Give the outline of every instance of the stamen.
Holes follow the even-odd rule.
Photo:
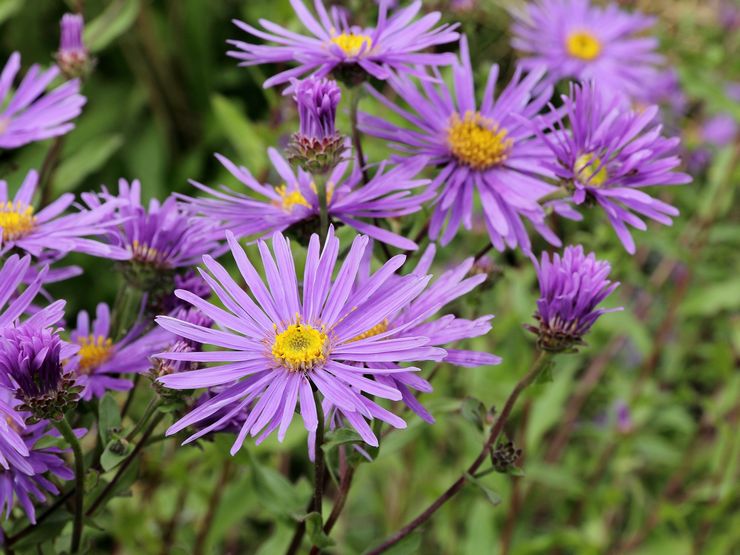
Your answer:
[[[278,363],[290,371],[308,371],[325,362],[329,340],[325,332],[302,322],[297,317],[297,322],[291,325],[283,332],[276,334],[272,347],[272,354]]]
[[[372,337],[378,335],[387,331],[389,327],[389,321],[385,318],[383,321],[364,332],[351,339],[350,342],[353,342]]]
[[[581,60],[588,61],[596,59],[601,53],[602,49],[602,45],[598,38],[593,34],[587,31],[575,31],[568,35],[566,42],[566,48],[568,53],[572,56]]]
[[[366,54],[372,47],[372,40],[370,36],[361,34],[347,33],[343,33],[331,38],[331,42],[336,45],[348,56],[357,56],[362,51]]]
[[[578,179],[583,185],[594,187],[602,186],[607,180],[609,176],[605,165],[600,158],[593,154],[583,154],[577,158],[574,169]]]
[[[467,111],[462,119],[458,114],[453,114],[450,120],[448,132],[448,143],[452,152],[458,160],[476,170],[484,170],[503,163],[508,157],[513,143],[512,139],[507,139],[507,129],[501,129],[493,120],[483,117],[480,113]]]
[[[77,341],[81,347],[79,351],[80,360],[79,365],[79,372],[85,374],[89,374],[108,360],[112,355],[113,343],[111,339],[100,336],[91,335],[86,337],[80,337]]]
[[[0,204],[0,226],[2,229],[2,235],[3,241],[10,241],[18,239],[30,233],[35,228],[35,219],[33,207],[20,202],[14,203],[9,201],[4,204]]]

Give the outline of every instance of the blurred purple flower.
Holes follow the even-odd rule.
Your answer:
[[[520,68],[496,100],[494,91],[498,77],[498,66],[493,65],[480,104],[477,108],[473,71],[466,38],[461,39],[461,60],[453,65],[453,90],[442,83],[436,84],[424,83],[421,91],[413,81],[405,77],[394,78],[389,83],[411,110],[402,109],[373,89],[370,93],[387,108],[411,124],[413,129],[401,127],[382,118],[361,114],[360,126],[364,132],[394,143],[397,148],[412,155],[412,162],[419,156],[429,157],[428,165],[440,167],[430,189],[435,190],[442,185],[441,195],[436,201],[429,231],[431,238],[436,239],[447,220],[447,226],[441,238],[441,245],[449,244],[462,223],[469,230],[472,225],[474,191],[478,192],[485,216],[486,225],[491,241],[498,250],[518,247],[529,249],[530,241],[522,219],[527,219],[544,238],[554,245],[560,245],[558,238],[545,226],[545,213],[537,200],[556,189],[542,178],[552,175],[543,164],[552,156],[527,123],[546,105],[551,95],[552,87],[540,87],[540,93],[535,90],[544,72],[536,71],[524,76]]]
[[[82,76],[89,70],[93,62],[90,57],[89,52],[83,42],[84,20],[82,15],[67,13],[62,18],[60,22],[60,44],[55,56],[57,63],[64,74],[69,78],[74,78]]]
[[[661,127],[655,120],[658,110],[656,105],[639,112],[631,111],[615,97],[606,97],[601,86],[593,84],[571,86],[570,96],[563,98],[567,125],[562,121],[551,127],[551,133],[545,134],[542,130],[542,122],[535,123],[534,129],[555,155],[556,160],[550,168],[573,193],[572,200],[576,205],[583,205],[588,201],[595,201],[604,211],[626,250],[633,255],[636,245],[625,224],[641,230],[646,230],[646,224],[636,213],[666,225],[671,225],[671,218],[679,213],[676,208],[645,193],[640,189],[650,186],[682,185],[691,182],[691,176],[673,170],[681,163],[676,153],[680,140],[661,136]]]
[[[65,83],[44,95],[47,86],[59,75],[59,69],[55,66],[43,72],[36,64],[30,68],[16,90],[11,93],[11,87],[20,68],[20,53],[14,52],[8,60],[0,77],[0,148],[13,149],[34,142],[65,134],[75,126],[71,121],[79,115],[86,100],[79,92],[79,83],[76,79]]]
[[[101,203],[90,210],[82,210],[66,215],[60,215],[71,206],[75,198],[73,194],[67,193],[36,213],[32,201],[38,182],[38,173],[34,170],[30,170],[13,199],[8,195],[8,183],[0,179],[0,256],[15,248],[26,251],[36,257],[42,256],[46,250],[65,253],[75,251],[105,258],[120,259],[126,254],[88,237],[104,235],[115,222],[113,218],[115,203]]]
[[[146,333],[142,324],[136,324],[120,341],[114,342],[111,336],[111,317],[108,305],[101,303],[96,307],[96,318],[91,325],[88,313],[84,311],[78,312],[76,329],[71,332],[70,341],[80,346],[76,367],[77,385],[84,388],[80,396],[84,401],[102,397],[108,391],[127,391],[133,386],[131,381],[118,377],[122,374],[138,374],[147,371],[152,365],[150,357],[161,350],[172,341],[172,335],[157,327]]]
[[[582,245],[566,247],[562,256],[554,254],[551,260],[547,253],[543,251],[540,263],[532,256],[539,282],[540,293],[535,316],[539,323],[539,327],[528,326],[529,330],[538,335],[538,347],[550,351],[562,351],[583,344],[582,339],[602,314],[622,310],[621,308],[609,309],[596,308],[620,285],[607,279],[611,269],[609,262],[598,260],[593,252],[585,256]]]
[[[590,0],[536,0],[529,2],[524,8],[512,10],[515,22],[512,28],[513,36],[512,45],[524,54],[522,63],[526,69],[534,69],[545,65],[549,74],[548,81],[554,83],[565,78],[587,81],[595,80],[601,82],[610,95],[623,95],[630,99],[642,99],[645,91],[651,89],[645,85],[656,81],[656,65],[662,62],[662,58],[657,52],[658,42],[656,38],[641,36],[642,32],[653,26],[655,20],[638,12],[628,13],[611,3],[605,7],[592,6]]]
[[[704,122],[701,129],[701,138],[703,142],[708,143],[716,147],[724,147],[734,142],[738,135],[739,124],[731,114],[718,114],[711,117]]]
[[[383,80],[387,79],[395,72],[403,72],[423,77],[427,76],[419,65],[448,65],[455,57],[448,53],[422,53],[421,51],[433,46],[454,42],[460,36],[454,30],[458,25],[435,26],[442,16],[437,12],[427,14],[414,21],[423,4],[418,0],[389,16],[389,2],[380,2],[377,26],[366,28],[350,25],[345,12],[334,7],[327,11],[322,0],[316,0],[314,4],[318,20],[301,0],[291,0],[291,4],[301,22],[313,36],[303,36],[264,19],[259,22],[265,30],[260,30],[240,21],[233,21],[238,27],[251,35],[277,45],[258,45],[236,40],[227,41],[236,48],[227,54],[242,61],[240,65],[247,66],[269,63],[297,62],[298,66],[280,73],[267,80],[263,86],[270,87],[313,72],[315,77],[324,77],[336,70],[346,80],[354,82],[364,80],[367,75]]]
[[[353,288],[368,241],[367,236],[358,236],[333,280],[340,243],[331,227],[322,254],[317,234],[312,236],[307,252],[301,303],[295,267],[289,243],[279,232],[272,239],[274,258],[265,242],[259,243],[267,285],[230,232],[227,236],[234,257],[251,296],[229,276],[225,269],[206,255],[203,262],[212,275],[203,274],[225,308],[221,309],[186,291],[177,291],[178,295],[215,321],[221,329],[209,329],[168,317],[158,317],[157,322],[167,330],[185,338],[222,348],[198,353],[161,353],[161,357],[170,360],[221,363],[217,366],[162,377],[159,381],[166,387],[181,390],[229,386],[172,426],[167,433],[172,434],[223,411],[222,418],[188,438],[188,442],[204,435],[246,408],[249,414],[232,447],[232,455],[240,449],[247,435],[259,435],[258,443],[278,428],[278,439],[282,441],[293,418],[299,399],[301,416],[307,430],[315,431],[318,423],[313,389],[338,408],[367,443],[377,445],[377,440],[366,420],[377,418],[399,428],[405,427],[404,421],[381,407],[364,394],[400,401],[402,396],[398,390],[370,378],[380,375],[415,371],[397,364],[403,362],[443,359],[446,351],[431,346],[427,337],[398,337],[402,330],[397,328],[367,338],[359,339],[422,293],[431,277],[407,275],[385,294],[381,303],[374,294],[382,288],[405,260],[402,256],[389,261],[358,289]]]
[[[222,185],[218,190],[191,180],[194,186],[209,194],[211,198],[194,198],[180,195],[181,199],[187,201],[194,211],[202,214],[211,221],[220,222],[238,238],[286,230],[301,223],[319,219],[319,201],[312,176],[300,168],[295,172],[278,152],[271,148],[268,152],[273,165],[282,181],[282,185],[274,186],[258,182],[245,167],[236,165],[221,155],[215,155],[228,171],[251,191],[247,193],[238,193]],[[361,172],[356,165],[346,178],[349,162],[340,163],[328,176],[327,189],[328,212],[331,219],[341,222],[379,241],[407,250],[416,249],[417,245],[413,241],[358,218],[393,218],[418,212],[434,193],[427,188],[429,180],[414,178],[427,165],[427,160],[422,158],[407,164],[393,167],[385,173],[385,163],[381,165],[374,177],[364,186]],[[413,194],[413,189],[424,188],[419,194]]]

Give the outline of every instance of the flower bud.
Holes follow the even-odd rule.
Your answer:
[[[297,103],[300,122],[300,130],[292,136],[288,151],[289,159],[311,173],[326,173],[339,163],[345,150],[345,138],[336,132],[335,125],[337,107],[341,99],[341,91],[334,80],[309,78],[302,81],[293,83],[294,99]]]
[[[597,260],[594,253],[585,256],[582,246],[567,246],[562,257],[556,254],[552,257],[552,261],[547,253],[543,253],[540,264],[533,258],[539,281],[541,296],[537,303],[537,311],[534,317],[539,323],[539,327],[525,326],[538,336],[538,347],[543,350],[555,352],[569,350],[583,343],[583,337],[602,314],[622,309],[597,309],[598,305],[618,287],[618,282],[613,283],[607,279],[611,268],[608,262]]]
[[[84,19],[81,15],[68,13],[63,16],[60,23],[61,32],[59,49],[56,54],[56,60],[59,67],[66,77],[70,79],[82,77],[88,74],[94,64],[94,62],[83,42]]]

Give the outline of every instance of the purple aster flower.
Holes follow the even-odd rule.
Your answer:
[[[549,81],[553,83],[565,78],[587,81],[593,80],[600,81],[611,94],[634,99],[641,99],[645,91],[645,85],[656,80],[657,64],[662,63],[662,58],[656,51],[658,44],[657,38],[639,35],[654,25],[654,19],[637,12],[631,13],[623,11],[614,3],[604,7],[592,6],[590,0],[537,0],[527,4],[522,10],[514,10],[513,40],[511,44],[525,55],[521,64],[530,69],[546,66],[549,74]]]
[[[135,325],[121,340],[114,342],[111,336],[111,320],[109,307],[104,303],[99,303],[96,310],[96,318],[91,324],[87,311],[81,311],[77,318],[77,328],[71,332],[70,341],[79,345],[78,360],[76,368],[77,385],[84,388],[80,396],[84,400],[102,397],[108,391],[127,391],[133,386],[131,381],[116,376],[123,374],[136,374],[146,372],[151,366],[150,357],[164,348],[172,341],[172,335],[158,327],[146,333],[142,324]]]
[[[240,430],[231,451],[236,454],[249,434],[261,441],[277,429],[279,441],[284,438],[298,404],[305,427],[310,431],[317,430],[317,417],[314,390],[334,405],[369,444],[377,446],[377,439],[366,421],[377,418],[396,427],[405,427],[405,422],[365,395],[401,401],[401,391],[371,378],[381,375],[412,372],[417,369],[397,366],[405,362],[443,359],[447,352],[430,345],[430,339],[420,336],[400,336],[407,325],[365,338],[361,338],[399,309],[418,297],[429,282],[430,276],[409,275],[398,281],[379,303],[376,294],[406,259],[402,256],[394,257],[358,288],[352,289],[369,239],[365,236],[356,237],[344,262],[335,275],[339,244],[331,227],[322,253],[316,233],[312,236],[308,247],[301,295],[289,242],[279,232],[273,236],[271,253],[265,241],[259,244],[267,285],[230,232],[227,238],[241,275],[251,296],[212,257],[204,256],[204,263],[210,274],[203,275],[225,308],[219,308],[186,291],[177,291],[178,295],[215,321],[222,329],[210,329],[169,317],[158,317],[157,322],[171,333],[218,348],[200,353],[162,353],[164,359],[219,363],[213,367],[161,377],[160,382],[166,387],[181,390],[227,386],[224,390],[172,426],[168,433],[173,434],[220,411],[226,412],[218,421],[191,436],[188,441],[201,437],[247,407],[249,415]]]
[[[538,348],[550,351],[564,351],[583,344],[582,339],[602,314],[621,310],[621,308],[609,309],[596,308],[619,286],[618,282],[611,282],[607,278],[611,270],[609,262],[598,260],[593,252],[585,256],[582,246],[567,246],[562,256],[554,254],[551,260],[547,253],[542,253],[541,262],[532,257],[539,281],[540,294],[535,315],[540,327],[527,326],[529,330],[538,335]]]
[[[60,36],[60,45],[55,57],[58,64],[65,76],[72,78],[83,76],[88,72],[91,67],[92,63],[89,53],[83,42],[84,20],[82,15],[67,13],[62,18],[60,24],[61,35]]]
[[[424,78],[427,74],[418,65],[448,65],[455,57],[448,53],[422,53],[428,48],[456,41],[460,35],[453,30],[458,26],[445,24],[435,27],[442,16],[436,11],[414,20],[423,4],[418,0],[390,15],[388,2],[380,3],[376,27],[364,28],[349,24],[346,14],[334,7],[327,11],[322,0],[314,0],[318,20],[300,0],[290,0],[296,14],[312,36],[301,35],[266,20],[259,20],[264,31],[240,21],[233,21],[238,27],[253,36],[276,44],[272,45],[257,45],[236,40],[228,41],[235,49],[227,54],[242,61],[240,65],[247,66],[269,63],[296,62],[298,66],[280,73],[267,80],[263,86],[270,87],[313,72],[316,77],[324,77],[335,71],[343,79],[353,83],[364,80],[367,75],[383,80],[387,79],[395,72],[409,73]]]
[[[371,88],[371,93],[387,108],[400,116],[412,125],[413,129],[401,127],[384,119],[363,114],[360,123],[363,131],[394,143],[399,149],[411,155],[429,157],[429,163],[440,167],[431,189],[443,186],[430,223],[430,237],[436,239],[447,220],[447,226],[441,238],[441,244],[446,245],[454,237],[462,222],[467,230],[472,226],[474,190],[478,192],[483,208],[486,224],[493,246],[502,251],[505,247],[529,249],[530,242],[522,219],[529,220],[537,231],[554,245],[560,245],[559,239],[545,226],[545,213],[537,200],[556,189],[542,179],[550,174],[543,164],[551,155],[527,123],[546,105],[551,95],[552,87],[541,87],[539,94],[534,91],[544,72],[536,71],[524,76],[519,68],[509,84],[495,99],[494,92],[498,76],[498,66],[492,66],[480,106],[476,102],[473,73],[466,38],[461,39],[461,61],[453,65],[454,88],[450,90],[444,83],[423,83],[421,91],[409,78],[401,77],[390,80],[393,88],[411,110],[402,109]]]
[[[136,266],[159,272],[190,266],[198,263],[203,255],[208,253],[212,254],[222,249],[220,241],[223,233],[213,222],[194,216],[186,205],[178,203],[174,196],[170,196],[162,203],[155,199],[151,200],[147,209],[141,202],[141,185],[138,179],[130,183],[122,178],[119,182],[119,196],[113,196],[104,188],[100,195],[86,194],[82,197],[88,205],[94,208],[106,201],[117,201],[117,216],[121,224],[110,229],[106,238],[111,247],[125,254],[120,258],[131,261]]]
[[[471,367],[500,364],[501,359],[493,354],[468,350],[451,349],[446,346],[455,342],[484,335],[490,331],[493,315],[486,315],[473,320],[459,318],[452,314],[439,315],[440,310],[446,305],[468,293],[487,279],[483,274],[468,277],[474,261],[471,257],[455,267],[440,274],[418,297],[408,304],[400,307],[372,328],[358,336],[355,340],[365,339],[398,328],[397,338],[424,336],[429,339],[429,346],[444,347],[447,353],[443,361],[454,366]],[[432,392],[431,384],[414,372],[401,372],[386,375],[380,374],[373,378],[380,383],[399,390],[402,395],[402,401],[414,412],[427,422],[434,423],[434,418],[422,405],[411,391]],[[382,303],[405,278],[395,274],[368,299],[369,306],[375,302]],[[411,274],[422,277],[428,274],[437,249],[431,244],[421,257]],[[371,255],[368,249],[362,265],[356,288],[361,288],[371,279],[370,272]],[[334,409],[333,405],[324,401],[327,414]],[[384,363],[377,363],[378,368]]]
[[[79,92],[79,82],[75,80],[67,82],[45,95],[44,92],[48,86],[59,74],[59,68],[54,66],[43,73],[37,65],[32,66],[14,92],[10,92],[14,80],[20,68],[20,55],[16,51],[9,58],[0,76],[0,116],[0,148],[13,149],[34,142],[65,134],[75,126],[71,121],[79,115],[86,100]]]
[[[39,258],[47,250],[64,253],[74,251],[112,259],[122,258],[125,254],[87,237],[104,235],[115,222],[111,220],[116,203],[103,203],[90,210],[80,210],[66,215],[62,215],[74,201],[74,195],[68,192],[36,213],[32,201],[38,182],[38,173],[34,170],[30,170],[12,200],[8,193],[8,183],[0,179],[0,255],[6,253],[15,247],[25,251]]]
[[[551,149],[556,159],[551,169],[573,193],[572,201],[579,205],[592,200],[605,211],[610,222],[627,251],[631,254],[635,252],[635,243],[625,224],[641,230],[647,229],[645,224],[638,214],[667,225],[671,225],[671,218],[679,213],[673,206],[652,197],[640,189],[645,187],[687,184],[691,180],[690,176],[673,170],[680,164],[680,159],[675,153],[680,142],[678,138],[666,138],[661,135],[661,126],[655,122],[659,107],[652,106],[640,112],[633,112],[616,98],[604,95],[599,85],[571,85],[571,95],[563,98],[568,125],[561,122],[551,127],[552,133],[545,135],[540,125],[536,124],[536,132]]]
[[[52,433],[46,421],[31,425],[23,424],[24,414],[16,411],[18,403],[7,390],[0,389],[0,406],[10,407],[21,419],[12,423],[15,433],[22,443],[24,452],[19,452],[14,448],[9,449],[8,438],[3,434],[0,438],[0,461],[3,461],[3,453],[7,455],[6,464],[0,468],[0,514],[4,513],[7,521],[16,503],[23,509],[32,524],[36,524],[34,502],[46,502],[46,495],[56,495],[60,493],[57,487],[46,475],[51,474],[62,480],[71,480],[74,476],[61,457],[62,450],[53,447],[37,448],[38,441]],[[82,436],[85,430],[76,430],[77,436]]]
[[[623,434],[630,433],[634,427],[629,406],[623,401],[617,402],[615,407],[616,417],[616,426],[619,432]]]
[[[722,147],[734,142],[738,135],[738,131],[739,127],[738,123],[732,115],[726,113],[722,113],[711,117],[703,123],[701,130],[701,136],[702,140],[717,147]]]
[[[315,184],[311,175],[300,168],[296,173],[275,149],[268,149],[269,157],[282,183],[277,186],[262,184],[243,166],[237,166],[221,155],[215,155],[228,171],[249,189],[249,193],[238,193],[224,186],[217,190],[193,181],[194,186],[209,194],[211,198],[180,197],[192,204],[193,209],[211,220],[220,222],[239,238],[281,231],[318,220],[320,208]],[[329,219],[343,223],[379,241],[407,250],[417,248],[415,242],[358,218],[393,218],[417,212],[435,193],[427,187],[429,180],[413,178],[427,165],[427,159],[419,158],[410,163],[394,167],[386,172],[384,163],[367,185],[363,185],[362,174],[358,166],[345,178],[349,162],[340,163],[328,176],[327,195]],[[416,196],[412,191],[418,188],[424,189]]]

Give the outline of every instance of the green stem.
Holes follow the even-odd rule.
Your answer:
[[[366,185],[369,181],[364,153],[361,140],[361,135],[358,124],[358,109],[361,96],[361,87],[354,87],[350,89],[350,116],[352,143],[357,157],[357,161],[362,171],[363,183]]]
[[[322,516],[325,465],[323,448],[324,436],[324,415],[318,391],[314,391],[314,399],[316,407],[318,423],[315,438],[314,448],[315,468],[315,482],[314,487],[313,510]]]
[[[320,234],[321,243],[324,244],[328,233],[329,224],[328,211],[327,184],[327,175],[322,175],[320,176],[315,176],[315,181],[317,188],[317,194],[319,202],[320,222]]]
[[[146,408],[145,412],[141,419],[137,422],[135,426],[126,437],[126,441],[132,441],[145,426],[157,410],[163,403],[155,396],[150,402]]]
[[[570,198],[573,194],[566,189],[561,187],[539,199],[538,202],[539,204],[543,205],[548,202]]]
[[[78,553],[80,548],[84,523],[84,482],[85,478],[84,461],[82,450],[79,442],[72,428],[66,418],[54,423],[55,426],[73,450],[75,470],[75,493],[74,516],[73,532],[71,541],[70,552],[73,554]]]

